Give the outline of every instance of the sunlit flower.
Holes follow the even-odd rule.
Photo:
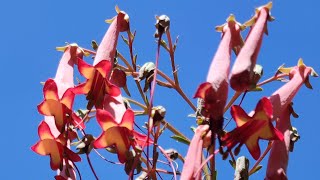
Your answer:
[[[59,98],[58,93],[58,89],[57,85],[53,79],[49,79],[45,82],[43,90],[44,97],[44,101],[38,105],[38,112],[46,116],[54,116],[54,121],[56,126],[60,133],[65,131],[64,130],[65,126],[67,123],[71,123],[75,126],[79,128],[84,128],[84,124],[82,122],[81,124],[81,119],[72,111],[72,107],[74,99],[75,94],[73,92],[72,88],[66,90],[61,99]]]
[[[75,153],[68,148],[67,148],[65,138],[60,136],[58,138],[54,138],[47,123],[44,121],[42,121],[38,128],[38,134],[41,140],[31,147],[32,150],[37,153],[44,156],[49,154],[50,158],[50,165],[52,170],[54,170],[61,169],[63,165],[63,161],[66,160],[66,161],[71,160],[69,161],[76,162],[81,161],[81,158]]]
[[[307,67],[300,58],[296,67],[286,68],[282,67],[278,70],[282,73],[288,73],[290,80],[284,85],[276,91],[271,95],[270,100],[273,106],[274,110],[273,114],[276,121],[276,126],[284,135],[284,141],[274,141],[270,154],[269,158],[266,179],[287,179],[286,173],[288,164],[290,145],[290,131],[291,127],[290,116],[292,112],[290,107],[292,100],[302,85],[304,84],[311,89],[312,87],[309,81],[309,75],[318,76],[316,72],[311,67]]]
[[[221,120],[223,116],[224,111],[224,107],[226,103],[228,96],[228,78],[230,66],[231,52],[232,48],[237,53],[241,47],[243,43],[240,33],[243,27],[236,21],[234,16],[230,15],[225,24],[216,28],[217,30],[222,32],[222,38],[219,46],[210,66],[207,78],[207,82],[200,85],[197,90],[194,97],[204,99],[204,107],[211,118],[215,120]]]
[[[264,97],[258,103],[254,111],[253,115],[249,115],[239,106],[235,105],[231,107],[231,114],[236,123],[237,127],[233,130],[225,134],[222,139],[224,145],[230,150],[237,144],[239,143],[240,145],[245,144],[253,158],[257,160],[260,156],[261,151],[258,143],[259,139],[272,140],[283,140],[283,134],[273,127],[272,120],[273,108],[271,103],[268,98]]]
[[[109,72],[110,74],[112,67],[112,63],[111,65],[110,61],[105,60],[101,61],[97,64],[94,66],[92,66],[86,63],[86,62],[79,58],[78,61],[78,67],[79,71],[87,80],[86,82],[79,85],[72,91],[77,94],[86,94],[88,102],[87,109],[91,109],[95,104],[96,108],[102,108],[105,94],[109,94],[111,96],[118,96],[120,93],[120,89],[109,81]]]
[[[253,69],[255,66],[262,42],[263,37],[263,33],[266,32],[267,34],[267,21],[273,20],[273,18],[270,14],[270,10],[272,7],[272,2],[267,4],[256,9],[256,13],[254,17],[243,25],[248,26],[252,26],[252,27],[245,41],[244,45],[241,49],[236,59],[231,72],[230,85],[234,90],[239,91],[244,91],[250,88],[252,84],[253,78]]]
[[[132,145],[133,146],[139,145],[141,146],[145,143],[147,138],[143,135],[134,131],[133,129],[134,119],[134,113],[131,109],[127,109],[123,115],[121,123],[117,123],[114,118],[109,112],[104,110],[98,109],[96,114],[97,120],[99,124],[103,131],[101,135],[95,140],[93,144],[94,148],[99,148],[114,147],[118,155],[118,160],[122,163],[126,162],[127,158],[126,155]],[[148,144],[146,145],[150,144],[151,140]]]
[[[180,179],[187,179],[200,180],[201,178],[201,172],[197,173],[200,168],[201,170],[202,156],[202,150],[204,147],[204,142],[203,138],[207,133],[209,129],[209,125],[201,125],[196,128],[195,133],[191,141],[184,164]]]

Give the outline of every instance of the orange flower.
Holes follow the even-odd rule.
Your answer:
[[[69,160],[73,162],[77,162],[81,161],[81,158],[75,153],[68,148],[67,148],[65,139],[63,137],[59,136],[58,138],[54,138],[47,123],[44,121],[42,121],[39,126],[38,129],[38,134],[41,140],[31,147],[33,151],[43,156],[48,155],[50,156],[50,165],[52,170],[54,170],[61,169],[64,160],[68,161]]]

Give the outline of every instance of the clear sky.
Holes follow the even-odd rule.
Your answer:
[[[116,1],[50,0],[45,1],[35,0],[23,1],[14,0],[1,2],[0,19],[2,24],[0,29],[1,69],[2,84],[0,90],[2,101],[1,105],[2,113],[1,122],[2,146],[0,150],[1,156],[1,168],[0,179],[52,179],[55,173],[50,169],[49,158],[40,156],[31,151],[30,147],[38,140],[37,129],[38,125],[43,118],[37,111],[36,107],[43,99],[41,82],[54,75],[62,53],[55,51],[55,46],[62,46],[66,42],[76,42],[81,46],[89,48],[91,39],[100,41],[109,25],[103,21],[116,15],[114,8],[116,4],[130,15],[131,29],[138,31],[133,50],[138,54],[138,64],[155,60],[155,41],[153,37],[154,31],[155,15],[167,14],[171,19],[171,31],[173,37],[179,35],[180,39],[176,54],[176,62],[178,66],[181,85],[188,96],[192,97],[198,85],[205,80],[207,71],[220,39],[220,34],[215,31],[214,26],[223,24],[230,13],[234,14],[239,22],[245,22],[254,14],[254,8],[264,4],[269,1],[248,0],[240,1],[233,0],[219,1],[208,0],[202,1],[177,1],[173,2],[169,0],[155,1],[146,0],[142,1]],[[319,33],[320,24],[318,10],[319,2],[314,0],[298,1],[281,0],[275,2],[271,13],[277,19],[269,24],[269,36],[265,37],[258,60],[264,68],[264,79],[272,76],[278,67],[284,63],[289,66],[296,65],[298,59],[302,57],[307,65],[312,66],[320,73],[319,62],[317,52],[320,40]],[[298,128],[301,138],[290,157],[288,172],[289,179],[312,179],[317,176],[319,158],[318,153],[320,146],[318,135],[320,122],[318,117],[320,85],[319,79],[311,79],[314,91],[303,86],[294,100],[294,108],[301,118],[292,120],[294,126]],[[174,91],[161,88],[156,88],[156,95],[155,104],[161,104],[167,108],[167,119],[179,129],[185,131],[189,138],[193,135],[188,127],[195,125],[194,119],[186,117],[193,112],[180,97]],[[114,178],[127,179],[123,171],[123,167],[109,164],[92,154],[92,160],[97,173],[101,179],[109,179]],[[244,101],[244,109],[250,111],[255,107],[257,100],[264,96],[268,96],[282,85],[277,82],[266,86],[263,92],[249,94]],[[233,179],[233,170],[227,161],[218,161],[218,179]],[[173,147],[185,156],[187,146],[167,139],[172,133],[166,133],[159,143],[165,148]],[[84,179],[94,179],[85,158],[83,156],[83,161],[78,163]],[[162,53],[160,59],[160,68],[170,74],[171,67],[167,53]],[[254,175],[251,179],[263,179],[265,172],[265,165],[260,172]],[[119,50],[126,55],[128,51],[123,42],[119,41]],[[104,153],[109,159],[114,159],[114,155]],[[92,128],[96,136],[101,130]],[[228,111],[226,117],[231,117]],[[254,161],[250,158],[252,166]],[[244,147],[242,151],[246,153]],[[86,105],[81,104],[77,107]]]

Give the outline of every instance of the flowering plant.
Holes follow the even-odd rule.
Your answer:
[[[151,62],[146,63],[140,67],[133,46],[136,35],[130,28],[130,22],[128,14],[116,7],[117,16],[105,21],[110,25],[100,44],[92,40],[92,50],[81,47],[74,43],[56,49],[63,52],[55,78],[46,80],[43,87],[44,100],[38,106],[38,111],[45,117],[38,127],[39,141],[30,148],[38,154],[50,156],[50,165],[52,170],[58,170],[55,179],[83,179],[76,163],[82,161],[80,156],[85,156],[96,179],[100,179],[89,157],[92,152],[96,153],[103,159],[110,163],[124,165],[124,169],[130,179],[156,179],[165,175],[183,179],[217,179],[216,158],[221,155],[222,159],[230,158],[229,162],[235,170],[235,179],[246,179],[261,168],[260,164],[270,150],[266,179],[287,179],[286,173],[288,162],[289,152],[293,150],[293,146],[299,137],[295,128],[291,126],[290,115],[297,116],[292,107],[292,102],[294,97],[303,84],[310,88],[309,76],[318,76],[312,67],[306,66],[300,57],[296,66],[288,68],[280,66],[272,78],[259,82],[263,74],[262,66],[257,64],[259,52],[262,45],[264,34],[268,34],[267,23],[274,20],[271,14],[272,3],[271,2],[256,9],[255,15],[249,20],[242,24],[236,21],[234,14],[229,16],[226,23],[215,28],[222,33],[220,44],[212,60],[206,81],[200,84],[195,93],[194,97],[199,99],[196,107],[181,88],[175,61],[175,53],[179,39],[172,40],[170,29],[170,19],[167,15],[156,16],[156,29],[155,36],[157,44],[155,63]],[[193,110],[198,127],[194,128],[194,135],[191,141],[165,119],[166,109],[162,106],[154,106],[154,99],[157,85],[175,90]],[[262,86],[276,80],[287,82],[271,95],[260,98],[253,112],[248,113],[240,106],[246,94],[262,90]],[[186,158],[174,149],[164,149],[159,143],[159,139],[167,129],[176,135],[171,138],[189,146]],[[160,49],[169,53],[173,78],[163,72],[159,69]],[[127,77],[131,77],[141,97],[142,102],[131,96],[127,82]],[[91,123],[96,123],[91,120],[95,118],[101,129],[100,135],[96,137],[85,129]],[[130,62],[117,48],[119,35],[128,47]],[[86,109],[75,110],[73,105],[76,97],[86,96]],[[249,170],[249,159],[243,156],[235,159],[241,152],[244,144],[256,163]],[[229,109],[236,126],[233,128],[227,127],[228,123],[224,123],[226,114]],[[102,151],[109,152],[108,157],[117,154],[118,162],[114,162],[101,155]],[[269,142],[267,148],[262,154],[259,144],[260,140],[265,140]],[[78,72],[84,80],[74,84],[74,74]],[[146,122],[142,124],[136,121],[136,116],[143,116]],[[179,159],[183,165],[183,169],[173,166]],[[246,38],[242,38],[242,31],[251,28]],[[230,87],[236,92],[228,102]],[[230,71],[232,51],[236,57],[233,65]],[[85,60],[89,57],[94,59],[92,66]],[[168,165],[169,169],[162,168],[159,162]],[[236,105],[235,101],[242,95],[242,101]],[[126,38],[122,33],[128,33]]]

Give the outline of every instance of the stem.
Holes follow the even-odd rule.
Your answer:
[[[258,83],[257,86],[261,86],[270,82],[271,82],[275,80],[279,80],[277,79],[282,78],[288,76],[288,74],[281,74],[274,76],[268,79],[263,81],[263,82]]]
[[[183,134],[179,131],[173,126],[164,119],[160,122],[163,124],[163,125],[173,133],[176,135],[183,137],[185,139],[190,143],[190,139],[189,139]]]
[[[78,168],[74,162],[72,161],[71,161],[77,172],[79,176],[79,179],[82,180],[82,177],[80,172]]]
[[[231,99],[228,103],[224,109],[224,113],[228,110],[237,99],[242,93],[243,92],[237,92],[239,91],[235,92]]]
[[[87,160],[91,169],[92,172],[97,180],[99,179],[92,165],[90,158],[88,154],[86,154]]]
[[[174,51],[173,47],[172,40],[170,32],[170,30],[169,28],[166,32],[167,37],[169,45],[170,50],[169,55],[170,53],[171,64],[173,73],[174,79],[176,85],[179,86],[179,82],[177,72],[175,65],[174,55]]]
[[[265,151],[264,152],[256,162],[249,172],[249,176],[254,173],[255,168],[257,167],[267,154],[271,149],[272,147],[273,141],[269,141],[268,145]]]
[[[136,79],[135,78],[135,82],[141,96],[143,100],[146,105],[150,105],[149,104],[144,93],[140,84],[138,80]],[[130,71],[135,72],[135,70],[133,68],[128,62],[122,55],[119,51],[118,54],[117,54],[120,59],[124,62]]]
[[[130,26],[127,32],[128,33],[129,45],[130,56],[132,63],[134,71],[136,71],[136,63],[134,62],[133,51],[133,43],[131,37],[131,35]]]

